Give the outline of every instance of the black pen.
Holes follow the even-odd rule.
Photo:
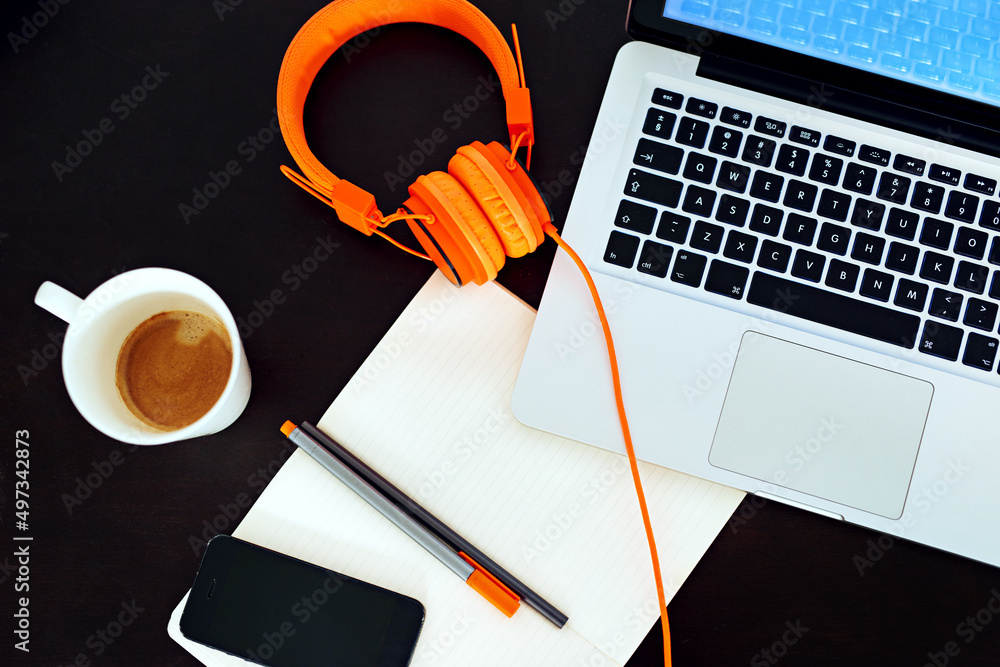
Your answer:
[[[298,426],[352,471],[395,503],[404,511],[426,527],[441,540],[456,550],[466,553],[524,601],[559,628],[564,627],[568,617],[504,569],[480,550],[463,538],[337,442],[307,421]]]

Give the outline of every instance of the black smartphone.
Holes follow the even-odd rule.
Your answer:
[[[403,667],[410,662],[424,618],[424,608],[418,600],[232,537],[221,535],[212,539],[207,547],[180,620],[180,631],[189,639],[263,665],[278,667],[301,667],[339,665],[362,667]]]

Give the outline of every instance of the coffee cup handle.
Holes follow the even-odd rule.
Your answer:
[[[72,323],[80,307],[83,303],[82,299],[60,286],[46,280],[37,290],[34,301],[39,306],[68,323]]]

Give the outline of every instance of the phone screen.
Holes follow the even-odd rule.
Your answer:
[[[409,664],[424,617],[423,605],[412,598],[228,536],[220,536],[210,540],[181,618],[181,632],[188,638],[258,663],[278,667],[304,667],[312,665],[349,665],[363,667],[401,667]]]

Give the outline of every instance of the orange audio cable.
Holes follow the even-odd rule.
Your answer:
[[[562,239],[554,225],[549,221],[542,225],[545,232],[574,262],[582,274],[595,304],[602,327],[607,348],[618,414],[627,455],[640,509],[652,563],[661,617],[665,667],[671,667],[671,645],[665,595],[657,550],[654,536],[639,472],[625,409],[616,354],[610,328],[599,293],[589,271],[577,253]]]

